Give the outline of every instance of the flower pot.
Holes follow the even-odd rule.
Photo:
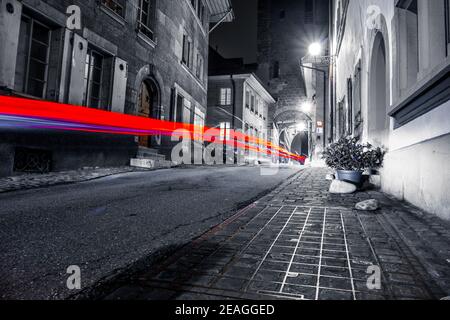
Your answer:
[[[352,183],[357,185],[361,185],[362,181],[363,173],[360,171],[353,171],[341,170],[337,170],[337,179],[343,181]]]

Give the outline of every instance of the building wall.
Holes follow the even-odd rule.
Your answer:
[[[242,119],[242,110],[243,102],[241,93],[244,81],[240,79],[235,81],[235,93],[233,90],[233,83],[230,77],[226,76],[226,79],[214,80],[209,79],[208,90],[208,99],[207,118],[206,125],[209,127],[216,127],[220,125],[220,123],[225,122],[232,124],[233,120],[233,104],[222,106],[220,105],[221,89],[224,88],[231,90],[231,99],[235,104],[235,109],[234,113],[237,118]],[[243,129],[242,122],[235,118],[235,129]]]
[[[206,121],[207,127],[219,127],[221,123],[230,123],[230,127],[233,128],[233,113],[235,116],[234,129],[239,130],[251,136],[256,136],[256,131],[251,132],[250,128],[257,129],[259,137],[266,140],[270,138],[268,117],[269,107],[273,102],[266,99],[267,92],[261,92],[261,87],[255,87],[249,77],[233,76],[233,80],[230,76],[220,76],[216,77],[210,77],[209,80],[207,120]],[[247,108],[246,91],[251,90],[255,97],[261,101],[261,116],[257,115],[251,108]],[[220,105],[221,89],[231,89],[231,105]],[[233,112],[233,103],[235,104]]]
[[[418,15],[416,24],[408,22],[412,12],[396,7],[396,1],[376,0],[349,0],[347,14],[341,16],[346,25],[339,44],[338,8],[345,8],[344,2],[334,1],[334,33],[332,43],[332,52],[336,54],[335,75],[336,102],[343,101],[347,106],[348,96],[348,79],[356,80],[356,74],[359,67],[361,72],[360,94],[362,129],[362,140],[383,146],[388,150],[381,176],[383,190],[401,199],[406,200],[423,209],[446,219],[450,219],[448,191],[450,187],[450,154],[449,150],[450,128],[450,105],[448,101],[448,68],[450,61],[445,49],[445,21],[443,8],[437,9],[445,2],[422,0],[418,1]],[[384,47],[387,66],[384,71],[380,59]],[[384,93],[388,96],[385,103],[378,97]],[[440,90],[440,101],[431,95]],[[424,109],[431,101],[438,101],[431,108]],[[381,80],[376,78],[385,76],[384,87]],[[336,121],[339,115],[335,109],[334,116]],[[414,30],[414,25],[418,25],[418,30]],[[335,121],[335,127],[340,125]]]
[[[152,80],[159,89],[159,99],[155,113],[162,119],[171,120],[174,116],[174,96],[180,94],[191,102],[193,106],[206,113],[207,97],[208,33],[209,12],[206,8],[206,18],[203,25],[197,17],[189,0],[155,0],[156,7],[153,31],[155,35],[153,40],[137,32],[138,0],[125,1],[125,14],[121,17],[101,5],[100,1],[76,0],[25,0],[21,2],[14,0],[0,0],[0,40],[8,45],[0,48],[0,85],[7,93],[14,89],[14,75],[19,69],[16,63],[21,12],[25,10],[32,15],[49,24],[55,37],[49,71],[49,87],[43,99],[81,105],[80,80],[74,81],[74,74],[83,75],[83,65],[86,53],[77,51],[70,43],[79,43],[92,46],[108,56],[109,66],[105,72],[111,77],[111,89],[109,97],[105,97],[104,108],[112,111],[134,115],[138,115],[137,104],[139,90],[143,81]],[[137,141],[135,137],[87,136],[79,139],[78,135],[61,135],[57,142],[64,146],[64,152],[54,152],[54,170],[60,170],[95,165],[126,165],[137,148]],[[53,136],[32,143],[20,133],[7,132],[8,140],[3,140],[3,151],[18,143],[44,149],[57,150]],[[66,28],[66,8],[72,4],[80,6],[82,17],[82,30],[71,31]],[[193,43],[192,67],[188,68],[181,63],[183,50],[183,35],[187,35]],[[2,170],[3,175],[11,174],[10,158],[14,155],[8,151],[9,155],[5,153],[1,157],[10,159]],[[203,58],[202,72],[200,78],[196,76],[198,52]],[[126,153],[108,140],[119,141],[127,147]],[[165,153],[171,146],[163,139],[161,148]],[[89,151],[87,155],[79,148],[80,140]],[[7,6],[11,2],[15,10],[13,14],[9,13]],[[75,65],[76,58],[81,66],[77,69]],[[49,135],[55,135],[59,133],[53,132]]]
[[[214,79],[210,78],[209,82],[208,99],[207,124],[208,127],[214,127],[220,125],[221,122],[227,122],[232,123],[233,116],[233,105],[220,106],[220,101],[221,89],[226,88],[231,89],[232,95],[232,103],[234,100],[235,106],[235,129],[245,129],[245,123],[259,130],[259,131],[268,129],[269,123],[267,119],[269,107],[271,103],[265,100],[262,93],[261,93],[250,84],[248,80],[240,78],[234,79],[235,85],[233,87],[233,80],[227,76],[221,76],[220,79]],[[246,107],[246,98],[245,91],[248,89],[254,93],[255,97],[261,101],[262,111],[262,117],[261,117],[250,110],[252,109]],[[218,107],[226,112],[218,110]]]
[[[285,0],[260,0],[258,7],[258,75],[264,83],[268,85],[271,93],[277,101],[277,108],[282,108],[286,106],[297,107],[305,98],[305,89],[299,66],[300,61],[307,53],[308,46],[313,42],[326,40],[328,32],[328,1],[311,1],[303,0],[299,1]],[[312,12],[308,13],[306,8],[308,3],[312,4]],[[280,73],[276,78],[275,73]],[[279,68],[279,72],[275,70]]]
[[[322,42],[326,48],[329,30],[328,23],[329,8],[327,0],[260,0],[258,7],[258,70],[257,74],[267,87],[277,102],[269,111],[269,119],[270,123],[296,120],[298,122],[312,122],[312,130],[316,133],[316,121],[322,121],[323,107],[322,101],[323,91],[320,87],[324,85],[320,74],[316,79],[318,92],[313,110],[303,110],[302,105],[308,99],[311,103],[312,97],[307,97],[305,83],[300,66],[301,61],[308,53],[308,46],[314,42]],[[322,144],[322,134],[314,135],[313,141],[319,148]]]

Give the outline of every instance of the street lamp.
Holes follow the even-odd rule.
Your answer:
[[[296,128],[298,132],[303,132],[307,130],[307,126],[305,122],[300,122],[302,123],[297,124]]]
[[[315,57],[321,55],[322,53],[322,46],[319,42],[315,42],[311,44],[308,49],[310,55]]]
[[[311,112],[312,108],[312,103],[308,101],[304,101],[301,106],[302,107],[302,111],[305,113],[307,113]]]

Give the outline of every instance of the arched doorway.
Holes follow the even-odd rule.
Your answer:
[[[137,105],[138,103],[138,116],[148,118],[160,119],[160,115],[159,104],[160,100],[159,96],[159,89],[155,81],[151,79],[145,79],[141,84],[139,91]],[[139,146],[148,148],[154,146],[156,141],[153,136],[140,136],[139,139]]]
[[[389,119],[387,115],[387,111],[389,103],[390,90],[389,83],[388,54],[384,37],[380,31],[375,37],[372,53],[369,75],[369,99],[368,122],[368,134],[369,140],[376,144],[382,145],[386,143],[389,124]]]
[[[292,146],[292,152],[300,155],[309,157],[309,151],[310,153],[309,146],[309,137],[308,132],[302,132],[298,134],[297,134],[293,141]]]

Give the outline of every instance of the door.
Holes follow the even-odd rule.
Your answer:
[[[151,118],[153,114],[155,99],[155,93],[149,85],[145,81],[141,85],[138,100],[138,114],[140,117]],[[150,136],[139,136],[139,146],[144,147],[150,147],[151,141]]]

